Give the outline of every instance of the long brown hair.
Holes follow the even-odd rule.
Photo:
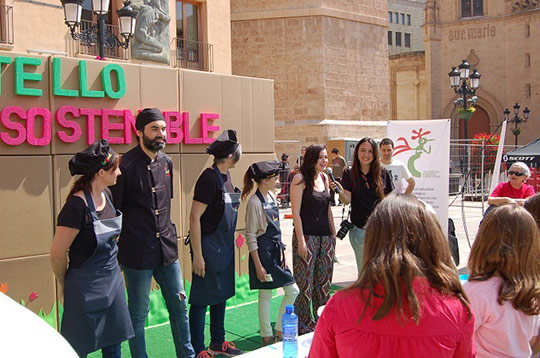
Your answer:
[[[540,240],[538,228],[532,216],[523,208],[515,204],[508,204],[496,208],[490,212],[482,222],[471,250],[468,266],[470,272],[468,281],[484,281],[496,275],[503,277],[503,282],[499,288],[498,303],[502,305],[504,301],[510,301],[515,309],[523,312],[528,315],[540,315]]]
[[[353,158],[353,162],[351,170],[351,177],[353,185],[357,187],[364,185],[362,181],[362,177],[361,166],[358,156],[360,145],[367,142],[372,146],[373,156],[373,160],[370,164],[369,172],[372,176],[375,184],[375,190],[377,195],[381,200],[385,197],[383,185],[381,175],[381,168],[379,158],[379,153],[378,148],[375,142],[372,138],[366,137],[358,142],[354,150]]]
[[[323,145],[310,145],[307,149],[305,154],[301,165],[299,170],[303,177],[306,187],[313,188],[315,179],[316,172],[315,168],[319,159],[320,153],[327,148]]]
[[[91,186],[97,172],[96,173],[88,174],[83,175],[75,181],[66,199],[66,200],[77,192],[80,191],[86,191],[91,194],[92,192],[92,186]],[[106,166],[101,169],[108,171],[112,169],[116,170],[120,164],[120,159],[119,155],[115,153],[113,157]]]
[[[406,194],[388,196],[377,206],[367,221],[364,254],[364,263],[358,279],[350,288],[367,290],[367,294],[362,296],[366,303],[361,319],[375,297],[375,287],[381,285],[384,290],[383,301],[372,318],[379,321],[395,308],[398,320],[408,320],[411,316],[417,325],[420,319],[421,303],[413,287],[413,281],[418,277],[425,277],[433,288],[444,294],[454,295],[463,303],[471,316],[468,301],[460,283],[456,269],[452,261],[448,242],[435,216],[427,211],[424,205],[416,197]]]
[[[254,186],[254,182],[260,185],[261,179],[255,179],[254,176],[253,172],[250,165],[247,170],[244,176],[243,181],[243,186],[241,196],[241,200],[244,201],[252,191]]]

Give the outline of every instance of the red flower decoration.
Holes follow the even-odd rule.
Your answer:
[[[236,243],[239,248],[240,248],[244,245],[245,241],[244,237],[241,235],[243,234],[239,234],[237,238],[236,239]]]
[[[8,284],[6,283],[1,283],[0,286],[0,292],[1,292],[5,294],[7,293],[8,289]]]
[[[38,299],[38,295],[37,292],[34,291],[33,290],[29,296],[28,301],[30,302],[34,301],[37,297]]]

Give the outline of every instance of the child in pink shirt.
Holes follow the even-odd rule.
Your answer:
[[[540,239],[538,229],[532,216],[524,209],[514,204],[500,206],[487,215],[480,227],[469,258],[469,281],[464,284],[464,288],[469,298],[475,317],[475,332],[474,337],[478,357],[502,357],[525,358],[537,353],[532,349],[537,339],[540,321],[539,315],[540,311]]]

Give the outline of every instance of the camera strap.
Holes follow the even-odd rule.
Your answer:
[[[351,206],[349,203],[348,207],[348,211],[346,219],[349,220],[351,211]],[[346,205],[343,205],[342,212],[342,217],[341,221],[343,221],[345,217],[345,209]]]

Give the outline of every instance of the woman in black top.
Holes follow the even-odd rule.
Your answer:
[[[74,184],[58,217],[57,227],[50,254],[52,268],[64,297],[64,311],[62,319],[61,333],[81,357],[85,357],[89,353],[101,348],[103,357],[117,358],[121,356],[120,347],[121,342],[134,336],[125,297],[123,281],[117,261],[117,241],[121,230],[122,216],[112,205],[110,192],[107,187],[113,185],[120,174],[118,155],[110,149],[107,140],[101,140],[73,157],[68,164],[72,175],[82,175]]]
[[[364,240],[365,233],[364,228],[368,218],[380,201],[393,190],[393,185],[388,171],[380,166],[378,147],[373,139],[366,137],[359,141],[354,150],[352,168],[344,171],[341,183],[333,182],[330,184],[333,189],[339,189],[339,197],[342,202],[346,204],[351,203],[351,221],[354,226],[349,232],[350,241],[356,257],[358,272],[360,273],[362,267],[362,263]]]
[[[295,302],[295,312],[298,316],[299,322],[299,334],[304,334],[314,330],[317,318],[317,309],[328,301],[333,270],[333,262],[335,250],[335,230],[330,204],[329,180],[325,172],[328,162],[328,156],[325,146],[311,145],[306,151],[299,173],[294,176],[291,187],[291,201],[294,226],[293,239],[293,256],[294,278],[301,292]]]

